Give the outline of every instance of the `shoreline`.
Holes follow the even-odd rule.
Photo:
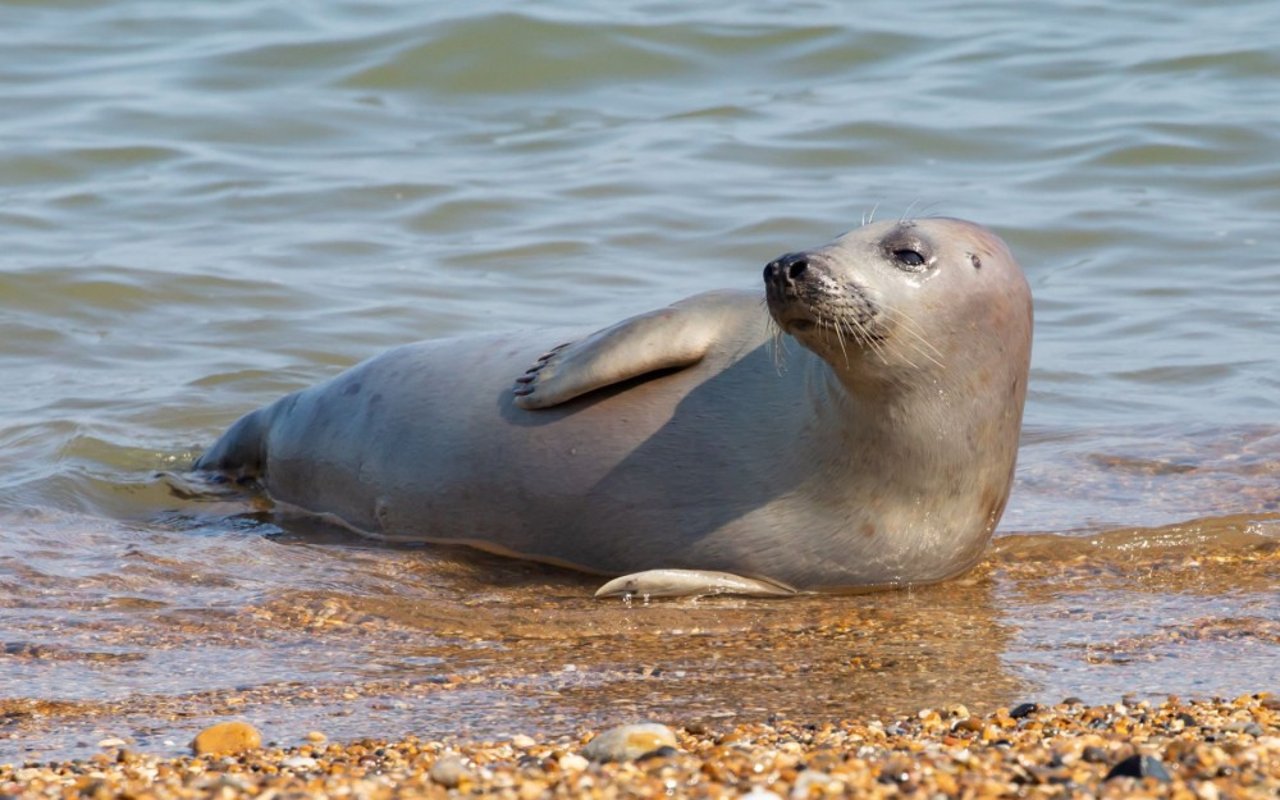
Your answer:
[[[599,763],[584,756],[582,747],[601,731],[550,738],[516,735],[502,741],[461,743],[413,738],[330,743],[317,731],[307,744],[283,748],[269,746],[231,755],[160,757],[112,745],[90,759],[0,765],[0,796],[20,798],[62,796],[106,797],[269,796],[350,797],[457,796],[468,794],[511,798],[660,796],[773,798],[836,796],[1072,796],[1273,797],[1280,794],[1280,697],[1263,692],[1227,700],[1127,702],[1091,706],[1069,699],[1048,707],[1028,703],[979,715],[958,704],[890,718],[817,724],[785,719],[715,729],[698,722],[674,729],[676,747],[661,747],[628,761]]]

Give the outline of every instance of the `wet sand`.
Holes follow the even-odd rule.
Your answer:
[[[498,559],[457,558],[431,564],[432,577],[458,593],[451,604],[337,592],[287,592],[233,613],[191,619],[158,632],[119,624],[95,631],[118,641],[137,635],[157,650],[189,648],[192,637],[224,650],[223,663],[206,654],[197,664],[204,691],[132,691],[114,699],[57,699],[53,693],[0,700],[0,793],[113,793],[152,782],[156,797],[216,791],[226,796],[263,789],[374,796],[445,791],[425,774],[446,749],[470,759],[469,788],[511,796],[644,795],[673,785],[678,795],[734,796],[759,784],[788,797],[804,772],[827,775],[852,792],[935,791],[983,796],[1020,791],[1060,797],[1101,791],[1123,797],[1135,788],[1104,776],[1132,753],[1158,756],[1171,776],[1145,787],[1172,796],[1273,796],[1280,762],[1277,699],[1280,634],[1274,590],[1280,583],[1280,542],[1256,533],[1257,517],[1214,520],[1208,545],[1202,523],[1084,537],[1002,536],[979,567],[956,581],[909,591],[768,601],[727,598],[602,604],[589,598],[592,579]],[[632,765],[576,768],[581,742],[608,726],[649,718],[679,731],[681,752]],[[230,645],[283,632],[318,666],[358,656],[368,660],[364,674],[235,680],[240,663]],[[117,674],[143,661],[101,645],[96,652],[11,641],[0,658],[35,678],[69,661]],[[263,731],[265,750],[225,761],[184,757],[193,735],[210,724],[245,719]],[[373,550],[370,556],[407,570],[415,552]],[[1008,714],[1027,701],[1040,704],[1036,714]],[[313,730],[342,745],[309,743]],[[1165,703],[1172,690],[1189,701]]]
[[[981,566],[957,580],[907,591],[769,601],[725,597],[629,604],[591,600],[592,579],[500,559],[430,561],[430,579],[458,593],[449,603],[418,597],[409,578],[415,552],[375,549],[355,565],[363,581],[377,583],[381,568],[393,564],[405,590],[371,595],[315,589],[283,591],[244,607],[173,612],[158,627],[147,614],[121,614],[80,634],[71,628],[50,633],[62,646],[10,638],[0,656],[0,666],[25,679],[26,694],[0,698],[0,762],[91,756],[99,739],[121,738],[150,753],[177,754],[200,727],[233,715],[245,716],[286,743],[317,727],[342,740],[406,735],[499,738],[519,732],[554,735],[642,716],[712,726],[782,717],[811,721],[899,714],[961,701],[980,714],[1021,700],[1051,701],[1074,694],[1096,704],[1126,695],[1156,701],[1167,694],[1235,696],[1280,685],[1280,628],[1274,594],[1280,582],[1280,542],[1264,537],[1205,546],[1194,528],[1051,542],[1043,536],[1001,538]],[[136,677],[153,660],[182,674]],[[88,682],[118,680],[126,690],[109,697]],[[75,697],[81,675],[90,689]]]

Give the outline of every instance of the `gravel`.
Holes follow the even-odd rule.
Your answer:
[[[520,733],[504,741],[462,743],[426,740],[328,742],[310,741],[293,748],[259,748],[231,755],[157,757],[119,746],[84,760],[0,765],[0,795],[24,798],[129,796],[134,798],[337,797],[369,798],[486,796],[524,800],[545,797],[670,797],[787,798],[849,795],[863,797],[1094,797],[1280,797],[1280,704],[1268,693],[1230,700],[1142,702],[1095,706],[1073,703],[1021,705],[974,717],[960,704],[895,718],[816,722],[784,720],[714,730],[700,722],[686,729],[670,719],[673,743],[646,754],[624,753],[625,760],[602,762],[583,756],[596,732],[552,739]]]

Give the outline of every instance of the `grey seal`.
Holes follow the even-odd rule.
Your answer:
[[[553,329],[434,340],[399,347],[239,419],[194,465],[197,470],[255,478],[276,501],[335,518],[360,531],[388,540],[452,543],[619,577],[598,592],[788,594],[797,591],[854,591],[944,580],[975,564],[1002,515],[1012,483],[1028,374],[1032,329],[1031,291],[1003,240],[979,225],[955,219],[927,218],[866,224],[821,247],[783,255],[764,268],[764,294],[713,290],[595,331]]]

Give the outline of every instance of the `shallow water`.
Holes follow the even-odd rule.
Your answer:
[[[1280,216],[1280,7],[1265,1],[1219,9],[1184,1],[1145,8],[1060,4],[826,3],[564,5],[340,3],[282,8],[261,1],[182,7],[129,0],[107,5],[0,2],[0,27],[13,32],[0,72],[0,472],[0,761],[92,752],[104,736],[126,736],[147,750],[177,749],[208,720],[234,712],[288,743],[315,726],[336,737],[409,733],[487,737],[535,729],[568,730],[639,714],[672,721],[855,716],[960,701],[974,707],[1073,694],[1101,702],[1128,693],[1228,694],[1280,687],[1280,271],[1275,220]],[[184,500],[159,473],[180,470],[237,415],[395,344],[422,338],[578,320],[601,324],[707,288],[756,286],[760,265],[782,252],[823,242],[870,214],[944,213],[990,224],[1018,253],[1036,293],[1037,335],[1017,486],[988,561],[966,579],[910,592],[778,602],[724,600],[625,606],[588,600],[593,580],[448,550],[383,548],[240,499]]]

